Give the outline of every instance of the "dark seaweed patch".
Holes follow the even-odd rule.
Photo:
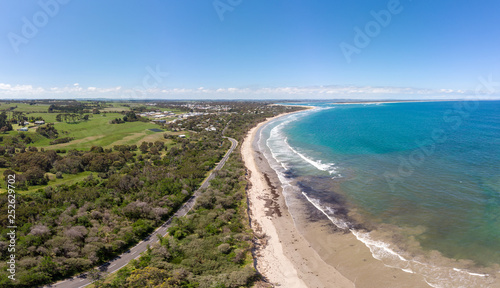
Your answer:
[[[316,199],[320,200],[322,204],[331,208],[335,211],[335,217],[342,220],[348,224],[349,229],[363,230],[367,231],[371,231],[365,224],[357,222],[349,216],[350,211],[348,207],[348,204],[343,195],[335,191],[334,186],[334,181],[330,177],[312,176],[300,177],[296,184],[300,189],[300,190]],[[309,205],[306,206],[308,210],[308,220],[316,222],[325,219],[325,215],[310,203],[304,198],[304,199]]]

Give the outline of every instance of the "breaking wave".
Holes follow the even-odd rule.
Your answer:
[[[378,260],[383,262],[385,266],[399,269],[407,273],[415,273],[423,276],[427,284],[435,288],[475,287],[480,288],[492,287],[493,280],[489,274],[476,273],[461,269],[450,267],[442,267],[422,262],[403,256],[404,252],[397,252],[389,243],[372,239],[370,232],[354,229],[352,224],[345,221],[335,216],[335,210],[327,205],[323,205],[319,199],[316,199],[302,192],[306,200],[322,213],[337,227],[341,229],[348,230],[361,242],[369,249],[373,257]]]

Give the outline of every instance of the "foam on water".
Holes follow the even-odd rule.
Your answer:
[[[308,201],[327,217],[331,222],[339,228],[342,229],[349,229],[349,227],[348,223],[341,219],[334,216],[335,211],[333,208],[327,207],[327,209],[324,209],[321,205],[320,201],[316,199],[310,198],[309,198],[305,192],[302,192],[302,195],[304,195]]]
[[[323,161],[319,160],[316,161],[303,155],[304,154],[300,153],[290,146],[287,140],[289,138],[285,138],[284,141],[288,146],[290,150],[301,158],[308,163],[319,170],[329,172],[329,174],[333,174],[337,172],[335,168],[334,164],[335,163],[325,164],[321,162]]]
[[[284,170],[288,170],[289,166],[287,162],[293,161],[295,165],[299,160],[321,171],[327,172],[335,178],[343,177],[338,172],[335,163],[324,163],[320,160],[315,160],[294,149],[288,142],[288,138],[284,135],[283,128],[287,125],[309,114],[314,110],[310,110],[288,116],[279,124],[272,128],[266,141],[265,142],[268,149],[263,149],[262,144],[260,140],[258,146],[261,151],[269,151],[272,157]],[[330,108],[324,108],[322,109],[313,109],[316,111],[325,110]],[[291,155],[295,155],[299,157],[293,159]],[[261,129],[260,136],[261,138],[263,129]],[[272,125],[272,122],[267,125]]]
[[[321,212],[336,226],[341,229],[347,229],[361,242],[369,249],[373,257],[378,260],[383,262],[385,266],[399,269],[407,273],[418,274],[423,276],[425,280],[431,287],[440,288],[473,287],[492,287],[493,279],[489,279],[490,275],[470,272],[465,270],[451,267],[442,267],[414,260],[408,259],[402,255],[404,252],[396,252],[389,243],[372,239],[370,232],[353,229],[351,224],[334,216],[335,209],[322,204],[320,200],[313,198],[302,192],[306,199],[317,209]]]
[[[342,177],[333,163],[326,164],[319,160],[315,160],[304,152],[292,147],[283,131],[287,125],[315,111],[308,111],[291,115],[269,123],[260,130],[258,145],[259,149],[267,159],[270,166],[275,171],[282,185],[285,202],[289,207],[290,195],[302,194],[304,198],[329,219],[338,228],[348,230],[369,249],[374,258],[383,262],[386,266],[399,269],[407,273],[422,275],[429,286],[439,288],[464,287],[491,287],[494,280],[489,274],[476,273],[453,267],[442,267],[418,261],[395,248],[389,243],[374,239],[371,232],[353,229],[353,225],[335,215],[335,209],[300,190],[285,173],[292,167],[307,165],[330,174],[337,174],[332,178]],[[269,135],[265,136],[263,130],[270,127]]]

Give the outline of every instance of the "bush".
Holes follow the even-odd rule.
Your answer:
[[[58,171],[65,173],[71,174],[75,174],[83,171],[84,170],[81,157],[73,156],[66,156],[65,158],[58,160],[54,163],[54,168]]]
[[[0,158],[0,168],[4,168],[9,167],[9,163],[3,158]]]
[[[48,124],[45,126],[39,126],[36,131],[39,134],[45,137],[50,139],[54,139],[58,137],[58,132],[55,128],[53,124]]]
[[[47,184],[48,180],[45,177],[45,172],[38,167],[34,167],[29,169],[24,173],[22,174],[22,178],[24,178],[28,185],[42,185]]]
[[[218,246],[218,251],[224,254],[228,254],[231,250],[231,248],[229,244],[225,243],[222,244]]]
[[[63,143],[67,143],[75,139],[74,137],[66,137],[62,138],[56,139],[50,142],[50,145],[53,145]]]
[[[56,178],[58,179],[62,179],[63,178],[62,173],[63,172],[58,171],[56,174]]]

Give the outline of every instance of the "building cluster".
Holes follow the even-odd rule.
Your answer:
[[[22,124],[22,125],[27,126],[31,124],[40,125],[46,124],[45,123],[45,121],[41,120],[40,121],[36,121],[32,123],[27,121],[24,121]],[[17,130],[17,131],[21,131],[24,132],[28,131],[28,127],[22,127],[18,129]]]
[[[217,105],[199,104],[184,104],[179,106],[184,107],[191,109],[204,110],[223,111],[227,111],[231,109],[228,105]]]
[[[160,123],[166,123],[166,120],[161,120],[159,119],[170,117],[175,117],[179,118],[172,121],[172,123],[178,120],[186,119],[190,117],[205,115],[207,115],[210,113],[200,112],[191,112],[180,114],[176,114],[172,112],[168,111],[162,111],[164,112],[156,111],[152,111],[148,112],[145,112],[137,114],[136,115],[143,117],[155,119],[153,121]]]
[[[46,123],[45,122],[44,120],[40,120],[38,121],[34,121],[33,123],[26,121],[23,122],[23,125],[26,126],[32,124],[38,125],[42,125]]]
[[[156,111],[152,111],[148,112],[145,112],[137,114],[138,116],[152,118],[162,118],[175,116],[176,114],[170,111],[162,111],[164,112]]]
[[[185,119],[191,117],[204,115],[208,115],[210,113],[196,112],[187,112],[189,113],[179,114],[178,116],[179,118],[183,118]]]
[[[195,125],[200,129],[203,129],[207,131],[217,131],[217,128],[212,125],[210,125],[207,127],[203,128],[204,124],[208,124],[206,123],[210,120],[207,120],[207,122],[203,122],[203,124],[199,124]]]

